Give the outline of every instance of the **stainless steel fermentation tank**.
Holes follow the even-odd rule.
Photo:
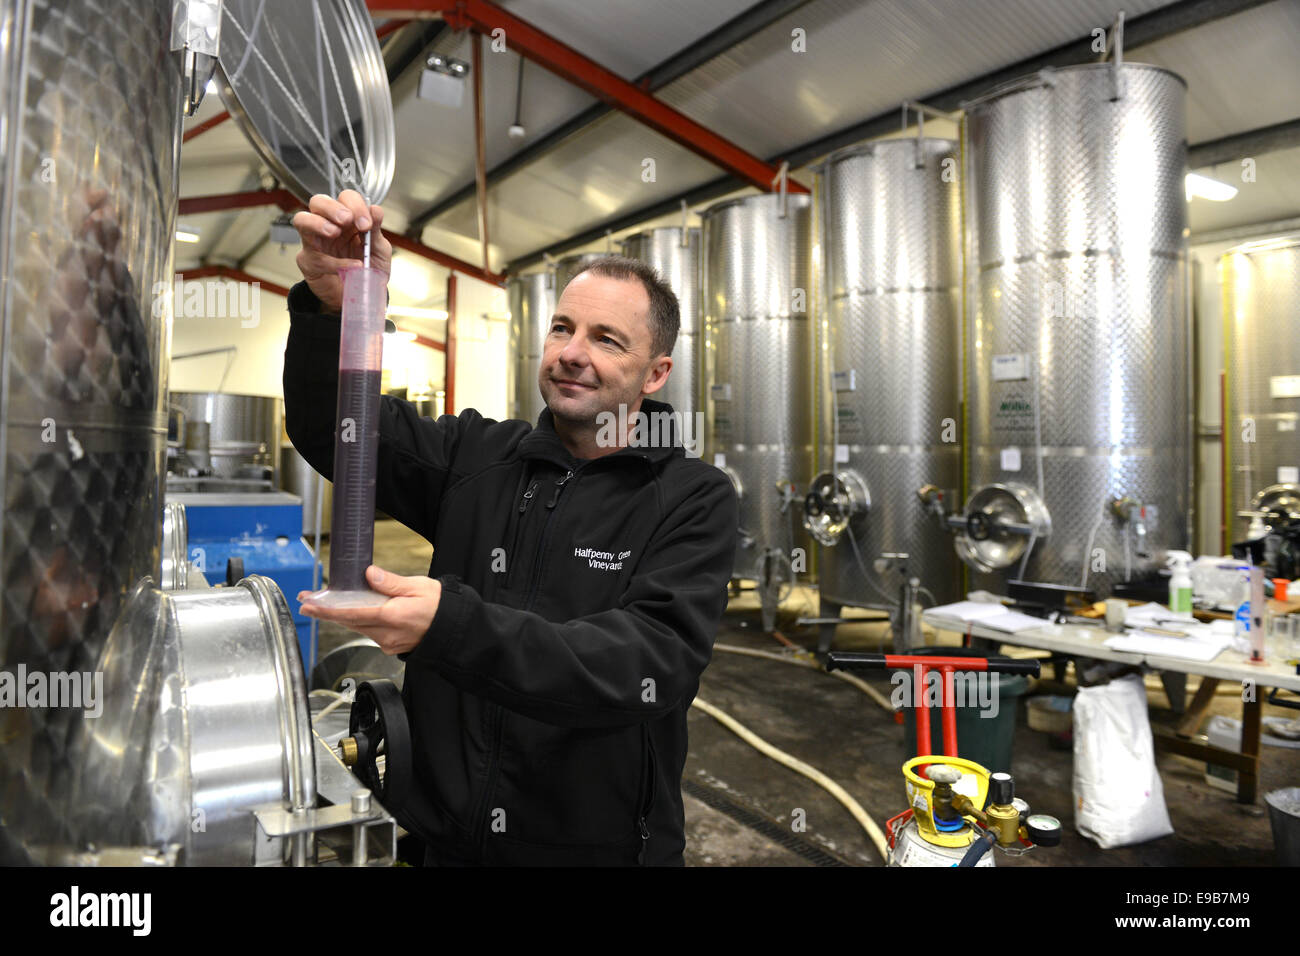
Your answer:
[[[510,360],[507,365],[508,416],[512,419],[521,419],[535,423],[545,406],[539,387],[539,372],[544,342],[557,299],[555,275],[549,271],[512,276],[507,283],[510,318],[508,341]]]
[[[758,580],[765,629],[773,628],[782,588],[807,569],[810,541],[800,524],[800,503],[812,471],[815,409],[812,313],[814,284],[811,256],[811,201],[810,196],[769,194],[718,203],[703,213],[706,433],[706,459],[728,472],[740,497],[740,523],[733,577]]]
[[[286,834],[273,814],[256,837],[251,805],[310,814],[318,792],[305,682],[288,607],[276,586],[256,575],[225,589],[160,590],[170,300],[184,86],[182,62],[200,49],[172,50],[173,14],[187,7],[168,0],[2,0],[0,15],[0,276],[3,280],[0,413],[4,513],[0,523],[0,669],[11,690],[43,679],[49,694],[0,706],[0,863],[270,862],[306,859],[312,836]],[[174,509],[168,521],[167,585],[182,589],[201,576],[187,574],[184,517]]]
[[[554,288],[557,303],[564,289],[579,272],[591,263],[607,256],[607,253],[580,253],[561,258],[556,261],[553,268],[555,279]]]
[[[661,227],[637,234],[624,240],[622,246],[623,254],[652,266],[675,292],[679,302],[680,328],[672,354],[673,366],[667,384],[650,398],[668,403],[690,426],[689,440],[700,441],[704,437],[695,425],[695,412],[703,412],[700,396],[701,373],[700,297],[701,275],[700,261],[701,235],[699,228]]]
[[[1224,498],[1228,543],[1246,541],[1250,519],[1241,512],[1261,512],[1269,525],[1300,521],[1300,322],[1300,236],[1284,240],[1250,243],[1227,252],[1220,261],[1224,323],[1228,456]]]
[[[968,331],[968,497],[963,515],[952,518],[959,555],[977,571],[971,585],[1005,592],[1011,579],[1088,588],[1104,598],[1118,582],[1155,570],[1168,549],[1187,549],[1191,519],[1190,349],[1184,181],[1186,160],[1185,82],[1170,71],[1145,65],[1105,63],[1048,71],[1012,82],[966,108],[969,198],[971,302]]]
[[[961,486],[960,192],[957,143],[945,139],[909,138],[851,147],[829,156],[822,175],[822,253],[824,257],[831,412],[829,433],[822,436],[819,474],[813,479],[804,507],[804,524],[822,546],[818,559],[822,618],[837,618],[842,606],[891,607],[900,600],[901,576],[918,578],[940,603],[958,598],[960,566],[947,534],[928,518],[916,491],[930,482],[956,496]],[[874,564],[884,554],[897,555],[887,571],[876,572]],[[822,626],[822,646],[829,648],[834,624]]]
[[[4,97],[0,152],[0,274],[3,278],[3,491],[3,602],[0,606],[0,669],[14,673],[92,672],[127,595],[142,577],[158,578],[166,433],[165,378],[169,343],[160,290],[170,291],[181,117],[181,74],[170,50],[170,2],[114,3],[10,0],[0,7],[0,94]],[[71,708],[0,708],[0,860],[23,860],[33,848],[66,841],[82,711]]]
[[[282,432],[282,398],[214,392],[183,392],[171,391],[168,402],[183,411],[187,423],[204,422],[209,424],[209,451],[213,475],[217,477],[239,479],[261,474],[267,468],[272,469],[272,487],[280,487],[280,444]]]

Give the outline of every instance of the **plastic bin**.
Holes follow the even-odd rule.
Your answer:
[[[958,756],[978,763],[993,772],[1010,771],[1017,717],[1018,700],[1028,688],[1028,679],[1021,675],[984,673],[982,679],[992,680],[995,676],[998,701],[997,713],[992,716],[983,716],[978,694],[957,708]],[[915,648],[908,651],[909,655],[997,659],[1007,660],[1006,655],[971,648],[936,646]],[[907,693],[904,703],[904,731],[903,746],[906,757],[915,756],[916,739],[914,698],[913,693]],[[932,754],[943,754],[941,709],[937,707],[930,707]],[[959,680],[953,685],[960,704]],[[911,680],[903,686],[911,690]],[[925,688],[921,688],[923,700]]]
[[[1277,864],[1281,866],[1300,866],[1300,787],[1291,787],[1272,791],[1264,796],[1265,801],[1268,806],[1273,835]]]

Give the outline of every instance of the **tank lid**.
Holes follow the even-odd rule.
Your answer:
[[[555,261],[555,266],[564,266],[589,262],[612,255],[612,253],[600,252],[587,252],[574,254],[562,257]]]
[[[778,193],[772,192],[740,197],[721,201],[707,208],[701,215],[702,219],[708,218],[721,211],[732,206],[743,205],[759,205],[779,202],[780,198]],[[787,193],[787,199],[791,207],[801,207],[807,205],[811,202],[811,194]]]
[[[1108,63],[1091,63],[1062,67],[1051,67],[1021,76],[998,85],[970,100],[964,101],[960,104],[961,108],[968,113],[976,109],[984,107],[996,100],[1021,92],[1047,85],[1046,77],[1088,71],[1109,71],[1114,69],[1113,64]],[[1153,71],[1167,74],[1175,79],[1186,89],[1188,85],[1183,77],[1169,69],[1152,64],[1126,62],[1118,68],[1124,71]]]
[[[909,136],[883,140],[879,140],[842,147],[828,155],[823,161],[821,165],[825,166],[858,155],[874,155],[880,149],[895,149],[904,144],[914,144],[918,141],[916,136]],[[928,137],[921,137],[924,143],[943,144],[956,150],[957,144],[955,140],[939,137]]]
[[[679,234],[682,230],[682,226],[674,226],[666,225],[643,230],[625,237],[619,241],[624,243],[638,239],[653,237],[657,233],[674,233]],[[699,227],[692,226],[687,228],[687,233],[699,233]]]
[[[395,133],[391,93],[379,43],[364,5],[347,0],[326,0],[312,5],[304,23],[303,4],[269,4],[262,0],[226,0],[222,5],[220,48],[216,78],[224,105],[277,178],[304,202],[317,193],[334,195],[348,187],[359,190],[374,205],[382,202],[391,187],[395,161]]]

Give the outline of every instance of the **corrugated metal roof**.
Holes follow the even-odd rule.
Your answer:
[[[1254,182],[1242,180],[1243,168],[1237,163],[1223,164],[1198,171],[1238,187],[1238,194],[1227,202],[1213,202],[1198,198],[1189,203],[1189,226],[1194,240],[1197,235],[1219,229],[1291,217],[1300,216],[1300,146],[1255,157]]]
[[[1130,20],[1169,4],[1155,0],[906,0],[814,0],[663,89],[660,98],[759,157],[776,155],[929,94],[1107,28],[1121,6]],[[490,190],[490,225],[497,265],[721,176],[719,168],[618,113],[578,133]],[[1300,79],[1300,3],[1277,0],[1151,44],[1126,50],[1126,60],[1157,63],[1183,75],[1189,82],[1189,131],[1193,143],[1296,118]],[[643,73],[751,5],[755,0],[655,0],[604,0],[600,5],[569,0],[516,0],[503,4],[511,11],[626,78]],[[397,176],[388,202],[390,223],[397,225],[472,180],[474,149],[470,90],[458,111],[417,100],[418,61],[394,88],[398,138]],[[517,55],[486,52],[484,72],[489,165],[494,165],[585,109],[594,99],[530,62],[525,68],[523,121],[529,133],[522,142],[508,139],[506,129],[514,119]],[[1193,203],[1192,230],[1296,214],[1300,157],[1288,150],[1258,158],[1258,181],[1229,204]],[[235,191],[258,164],[232,122],[210,132],[184,148],[182,195]],[[426,242],[478,262],[477,225],[472,201],[448,210],[425,231]],[[252,209],[219,247],[212,246],[235,215],[201,217],[206,237],[191,254],[220,253],[260,231],[274,211]],[[445,31],[437,47],[468,59],[468,38]],[[656,159],[656,182],[641,181],[642,163],[647,156]],[[805,30],[806,53],[791,49],[791,30]],[[220,110],[209,102],[189,126]]]
[[[941,2],[935,0],[823,0],[800,10],[661,91],[661,98],[703,124],[762,156],[774,155],[897,106],[905,99],[916,99],[1089,34],[1094,27],[1109,28],[1116,4],[1099,0],[1049,4],[1036,0]],[[1123,5],[1130,17],[1165,5],[1159,0],[1141,0]],[[793,52],[791,32],[798,27],[806,31],[806,53]]]
[[[1198,143],[1300,117],[1300,3],[1289,0],[1271,3],[1140,48],[1132,58],[1167,67],[1182,75],[1188,84],[1188,133],[1190,142]]]

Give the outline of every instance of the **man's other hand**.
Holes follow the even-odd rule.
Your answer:
[[[389,598],[384,604],[371,607],[345,608],[328,608],[303,602],[301,610],[304,615],[341,624],[362,634],[374,641],[386,654],[393,655],[409,652],[418,645],[431,625],[440,603],[442,583],[424,575],[400,576],[371,565],[367,570],[367,580],[374,591]],[[300,603],[310,594],[306,590],[298,593]]]
[[[371,232],[371,267],[388,274],[391,268],[392,246],[381,230],[383,211],[379,205],[366,205],[362,196],[354,190],[343,190],[337,200],[323,194],[312,195],[308,211],[299,211],[293,218],[292,223],[303,243],[296,262],[311,291],[318,297],[325,312],[338,313],[342,307],[342,283],[338,273],[345,268],[359,265],[363,262],[365,232]]]

